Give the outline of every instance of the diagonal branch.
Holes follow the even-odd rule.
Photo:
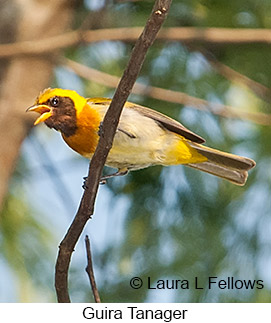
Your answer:
[[[156,0],[151,14],[142,33],[136,43],[127,66],[117,88],[109,108],[105,116],[99,142],[90,164],[87,182],[87,187],[84,193],[77,213],[73,221],[59,247],[59,251],[56,265],[55,280],[55,285],[57,296],[59,302],[70,302],[68,287],[68,271],[72,253],[85,225],[90,218],[94,211],[94,205],[103,167],[112,144],[122,109],[132,89],[143,63],[148,49],[152,44],[167,15],[171,4],[171,0]]]
[[[206,100],[194,97],[182,92],[165,89],[157,87],[143,85],[142,83],[136,82],[133,88],[132,92],[136,94],[147,96],[156,99],[169,102],[191,106],[198,110],[211,112],[213,114],[228,118],[240,119],[249,121],[263,125],[271,125],[271,115],[260,112],[249,112],[238,110],[238,108],[217,103],[210,102]],[[79,76],[115,89],[119,81],[118,77],[97,70],[68,59],[65,59],[65,65],[74,71]]]

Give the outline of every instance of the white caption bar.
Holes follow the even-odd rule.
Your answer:
[[[224,304],[193,304],[151,303],[145,304],[135,303],[109,303],[97,304],[93,303],[53,304],[0,304],[1,322],[15,323],[23,320],[29,323],[62,322],[68,323],[91,322],[146,322],[153,322],[154,320],[161,323],[168,322],[193,322],[197,323],[202,322],[215,323],[225,320],[231,322],[262,322],[260,323],[270,322],[270,304],[246,304],[242,303]]]

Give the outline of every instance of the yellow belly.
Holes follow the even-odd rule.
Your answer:
[[[118,143],[118,140],[115,140],[106,162],[107,165],[115,168],[122,169],[120,168],[137,169],[144,168],[153,165],[164,165],[164,166],[181,164],[196,163],[202,162],[207,160],[207,158],[198,153],[194,148],[190,147],[186,140],[184,140],[181,136],[168,132],[164,136],[154,139],[141,141],[136,139],[129,138],[127,142]]]

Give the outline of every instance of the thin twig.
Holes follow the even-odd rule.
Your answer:
[[[143,27],[131,27],[127,28],[113,28],[82,31],[81,29],[52,37],[45,38],[33,41],[26,41],[9,44],[4,44],[0,45],[0,58],[22,55],[38,55],[51,53],[53,54],[58,50],[78,45],[84,43],[89,43],[107,40],[128,41],[135,41],[139,36],[142,31]],[[187,27],[173,27],[171,28],[165,28],[158,33],[157,39],[169,41],[179,41],[185,44],[200,44],[226,46],[230,44],[238,45],[257,44],[270,45],[271,41],[271,29],[253,29],[209,28]]]
[[[240,119],[253,122],[257,124],[266,125],[271,125],[271,115],[269,114],[258,112],[248,112],[240,110],[236,107],[210,102],[206,100],[194,97],[182,92],[165,89],[157,87],[143,85],[138,82],[136,82],[133,88],[132,92],[141,95],[164,101],[186,105],[202,111],[208,111],[215,115],[217,115],[228,118]],[[68,59],[64,60],[66,66],[74,71],[79,76],[115,89],[119,81],[118,77],[97,70]]]
[[[142,66],[148,49],[152,44],[165,19],[171,4],[171,0],[157,0],[154,5],[153,10],[142,33],[136,43],[127,66],[121,79],[111,103],[103,121],[103,125],[98,145],[91,161],[85,190],[77,213],[73,221],[59,247],[59,251],[56,265],[55,280],[55,285],[57,296],[59,302],[70,302],[68,287],[68,271],[72,253],[85,225],[94,211],[94,205],[101,176],[103,167],[113,142],[114,137],[124,103],[126,102]]]
[[[101,303],[101,301],[98,290],[96,285],[93,267],[92,256],[91,252],[90,241],[88,235],[86,235],[85,239],[85,243],[87,255],[87,266],[85,269],[88,275],[90,282],[94,298],[95,302],[97,303]]]

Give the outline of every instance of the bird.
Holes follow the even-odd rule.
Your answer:
[[[127,174],[128,172],[156,165],[168,166],[181,164],[219,177],[241,186],[245,184],[248,176],[248,170],[252,169],[256,164],[254,160],[214,149],[204,145],[205,141],[202,137],[194,133],[177,121],[152,109],[130,102],[126,102],[123,109],[115,135],[112,147],[109,152],[105,165],[117,169],[115,173],[105,176],[104,179]],[[41,92],[36,99],[33,105],[26,110],[41,114],[36,120],[34,125],[44,122],[47,126],[60,132],[64,140],[69,147],[84,157],[91,158],[95,151],[99,138],[99,130],[106,112],[111,102],[109,98],[85,98],[73,90],[57,88],[48,88]]]

